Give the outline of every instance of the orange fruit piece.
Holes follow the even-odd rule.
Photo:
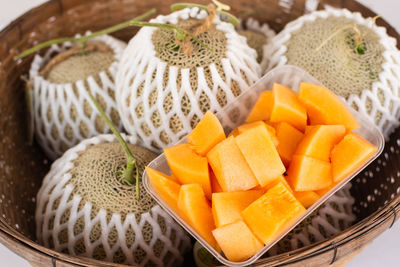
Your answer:
[[[258,125],[247,130],[234,138],[240,150],[255,176],[259,184],[263,187],[284,173],[286,170],[267,130],[264,125]]]
[[[208,161],[216,177],[219,184],[225,192],[237,191],[250,189],[258,185],[258,183],[235,141],[234,137],[231,136],[216,145],[207,155]]]
[[[332,148],[345,136],[346,128],[342,125],[318,125],[311,128],[307,131],[307,133],[298,145],[295,154],[300,155],[304,155],[326,161],[330,161],[330,155]]]
[[[259,250],[263,248],[263,244],[257,239],[248,227],[241,219],[235,222],[216,229],[212,232],[219,245],[227,258],[231,261],[242,261],[246,260],[256,254]]]
[[[257,121],[250,123],[246,123],[241,125],[236,128],[237,130],[234,134],[234,136],[236,136],[244,132],[249,129],[259,126],[264,126],[270,135],[271,139],[275,146],[277,146],[279,142],[276,136],[276,133],[275,128],[269,125],[263,121]]]
[[[246,120],[247,123],[249,123],[262,120],[269,120],[270,118],[270,114],[272,109],[273,101],[273,96],[272,91],[265,91],[260,94],[260,95],[258,99],[253,107]]]
[[[212,214],[211,208],[204,194],[202,187],[198,184],[187,184],[181,186],[178,199],[178,206],[180,210],[184,215],[183,217],[189,225],[191,225],[198,234],[207,241],[210,245],[218,250],[218,247],[214,238],[212,234],[212,230],[214,230],[215,226]]]
[[[308,116],[312,125],[320,124],[331,125],[344,125],[346,129],[351,130],[359,128],[359,124],[351,112],[338,96],[328,89],[322,86],[302,82],[300,86],[298,97],[301,102],[303,103],[307,110]]]
[[[332,181],[331,164],[328,162],[317,159],[302,155],[296,155],[292,157],[292,161],[287,171],[289,183],[292,185],[293,190],[298,191],[312,191],[322,189],[331,185]]]
[[[377,147],[373,145],[363,138],[357,134],[353,133],[348,133],[332,150],[331,155],[333,182],[339,182],[350,174],[362,165],[376,153]]]
[[[296,128],[285,122],[282,122],[275,125],[276,132],[276,136],[278,140],[277,150],[284,164],[287,166],[290,164],[292,157],[298,145],[304,136],[302,132],[296,129]]]
[[[258,198],[265,193],[265,190],[253,190],[243,191],[229,192],[213,193],[212,198],[212,211],[216,227],[218,228],[224,225],[229,224],[241,218],[241,212],[249,205]]]
[[[189,144],[180,144],[164,149],[164,153],[169,166],[174,176],[178,178],[179,182],[182,184],[189,184],[196,183],[201,185],[207,197],[211,200],[211,187],[209,175],[208,163],[206,158],[198,155],[191,149]]]
[[[211,148],[212,148],[218,143],[226,138],[223,128],[218,119],[211,111],[207,111],[203,117],[197,125],[187,137],[188,142],[193,150],[198,154],[202,156],[205,156]]]
[[[245,222],[256,236],[267,245],[279,236],[282,232],[284,230],[303,215],[306,210],[287,188],[283,183],[278,183],[266,192],[266,193],[251,204],[242,212],[242,216]]]
[[[275,83],[273,86],[273,105],[270,118],[270,122],[274,123],[281,122],[286,122],[297,128],[299,130],[303,132],[307,124],[307,114],[306,109],[303,105],[299,100],[296,93],[289,88],[279,84]]]
[[[145,170],[149,178],[149,180],[159,196],[175,211],[179,213],[179,210],[177,204],[180,189],[180,185],[172,180],[168,176],[153,169],[149,167],[146,167]]]

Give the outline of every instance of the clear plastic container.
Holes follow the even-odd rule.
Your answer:
[[[241,266],[253,263],[259,258],[288,233],[297,225],[323,203],[333,194],[341,188],[368,165],[377,158],[384,148],[384,139],[378,128],[364,115],[356,111],[344,102],[354,115],[362,127],[355,131],[378,148],[377,152],[365,163],[346,178],[338,184],[311,206],[301,218],[285,229],[281,233],[274,241],[269,244],[264,246],[260,251],[246,261],[238,262],[229,261],[224,255],[219,253],[206,242],[203,238],[198,235],[196,231],[168,206],[168,204],[161,199],[149,181],[147,173],[143,173],[143,182],[144,186],[148,192],[173,218],[208,250],[217,259],[222,263],[229,266]],[[216,114],[224,128],[227,134],[233,129],[244,122],[251,109],[261,92],[272,89],[273,83],[278,83],[286,86],[297,92],[301,82],[305,82],[322,85],[321,83],[303,70],[294,66],[286,65],[272,70],[265,75],[256,83],[246,91],[241,94],[235,101]],[[149,164],[149,167],[166,174],[171,173],[164,154],[163,153]],[[186,137],[178,143],[183,143],[187,142]]]

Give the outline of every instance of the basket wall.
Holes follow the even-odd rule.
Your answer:
[[[90,30],[95,31],[125,21],[156,6],[161,13],[168,13],[170,4],[177,1],[168,0],[160,1],[148,0],[144,1],[122,0],[97,1],[93,0],[52,0],[28,12],[0,32],[0,182],[0,241],[15,252],[28,260],[35,266],[105,266],[118,266],[118,265],[69,256],[44,248],[36,243],[34,219],[35,197],[42,179],[49,168],[49,162],[36,144],[31,147],[28,143],[27,123],[24,99],[24,84],[20,77],[28,72],[33,56],[14,62],[13,56],[37,43],[58,37],[70,36]],[[260,265],[274,265],[291,263],[295,266],[321,266],[344,258],[371,241],[393,223],[400,208],[400,157],[399,153],[400,139],[400,132],[398,128],[379,160],[353,180],[353,193],[357,200],[355,208],[358,221],[354,226],[332,239],[289,253],[261,260]],[[235,0],[226,2],[232,6],[234,12],[253,10],[259,11],[255,16],[258,20],[269,23],[278,32],[285,24],[301,15],[305,12],[305,0],[295,0],[289,8],[285,3],[291,1],[265,0]],[[319,8],[326,3],[338,7],[345,7],[353,11],[359,11],[366,17],[376,15],[356,1],[326,0],[319,4]],[[115,37],[128,41],[138,29],[129,28],[116,33]],[[399,35],[387,23],[380,19],[378,25],[386,26],[390,35],[400,41]],[[209,1],[193,1],[205,4]]]

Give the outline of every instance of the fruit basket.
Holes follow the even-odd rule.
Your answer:
[[[12,60],[14,56],[37,43],[63,36],[71,36],[78,32],[83,33],[88,30],[95,31],[125,21],[154,7],[164,14],[168,13],[170,5],[177,1],[121,1],[117,0],[105,1],[68,1],[58,0],[48,2],[28,12],[13,22],[0,32],[0,92],[2,96],[0,102],[1,117],[0,170],[1,175],[0,186],[0,241],[14,252],[28,260],[34,266],[123,266],[80,257],[76,257],[57,252],[39,245],[36,238],[34,217],[35,197],[44,175],[48,171],[50,163],[36,143],[30,147],[28,140],[26,112],[24,102],[24,84],[20,77],[28,72],[33,56],[16,61]],[[354,225],[332,238],[292,251],[274,256],[263,258],[255,263],[256,266],[274,266],[278,265],[305,266],[323,266],[334,264],[338,266],[350,259],[361,249],[394,223],[400,208],[400,170],[398,164],[400,157],[400,131],[398,127],[392,135],[381,156],[365,170],[353,179],[352,194],[356,199],[354,210],[357,218]],[[254,17],[263,22],[268,22],[271,27],[277,31],[281,30],[286,23],[302,15],[315,7],[321,8],[326,4],[336,7],[343,7],[353,11],[361,12],[364,17],[375,17],[374,13],[355,1],[321,1],[317,6],[315,1],[274,1],[255,1],[231,1],[232,12],[244,10],[261,10]],[[118,38],[128,41],[135,32],[136,28],[128,28],[114,34]],[[390,35],[400,41],[400,37],[393,28],[382,20],[378,20],[377,24],[385,27]],[[185,266],[193,264],[190,253],[186,258]]]

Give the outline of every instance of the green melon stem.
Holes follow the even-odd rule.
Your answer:
[[[131,26],[131,22],[140,21],[156,13],[157,10],[154,8],[135,18],[130,20],[110,27],[93,33],[91,34],[76,38],[77,37],[71,37],[55,39],[44,42],[38,45],[26,50],[20,54],[14,57],[14,60],[17,60],[27,56],[39,50],[50,46],[54,44],[58,44],[66,42],[77,42],[80,46],[84,46],[84,45],[89,39],[106,34],[109,34],[118,31],[127,27]]]
[[[208,11],[208,10],[207,6],[202,5],[198,4],[188,3],[179,3],[175,4],[172,4],[170,8],[171,8],[172,11],[175,11],[183,9],[189,7],[196,7],[203,10]],[[220,8],[216,10],[216,13],[221,15],[227,18],[229,23],[233,24],[236,28],[239,24],[239,19],[237,18],[233,15],[229,13],[224,11]],[[227,5],[223,5],[224,7]]]
[[[114,125],[105,113],[105,112],[99,103],[95,98],[89,90],[87,92],[93,103],[103,119],[116,137],[118,141],[124,150],[127,159],[126,166],[124,173],[124,179],[128,184],[132,184],[136,181],[136,192],[137,200],[139,200],[140,191],[139,186],[139,174],[137,162],[136,158],[133,155],[126,142],[121,135]],[[133,175],[134,170],[135,170],[135,174]]]

